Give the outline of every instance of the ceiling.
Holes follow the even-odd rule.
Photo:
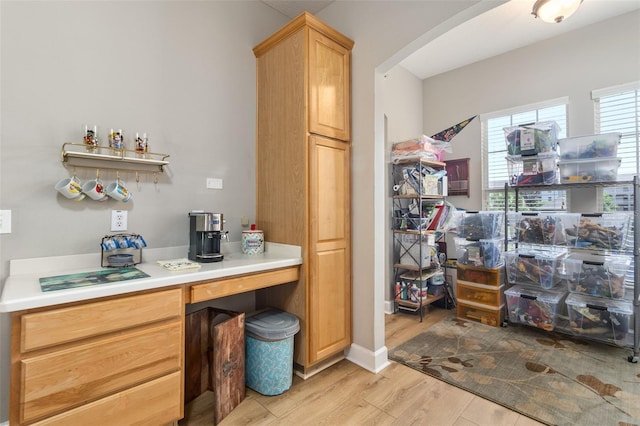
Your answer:
[[[315,15],[330,4],[334,2],[333,0],[329,0],[325,1],[321,0],[261,0],[262,2],[275,9],[292,19],[296,17],[305,11]]]
[[[449,31],[418,50],[399,64],[419,78],[423,79],[479,61],[592,24],[609,18],[640,9],[640,0],[584,0],[577,12],[565,21],[558,24],[545,23],[531,16],[531,9],[535,0],[511,0]],[[262,0],[262,2],[279,11],[290,18],[294,18],[304,11],[316,14],[335,1],[297,0]]]

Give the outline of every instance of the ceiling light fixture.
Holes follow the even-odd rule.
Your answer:
[[[537,0],[533,7],[532,13],[536,18],[540,18],[543,21],[549,23],[559,23],[573,14],[580,6],[583,0]]]

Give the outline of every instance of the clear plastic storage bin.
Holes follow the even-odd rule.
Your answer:
[[[567,244],[565,228],[573,229],[577,224],[581,215],[577,213],[539,212],[534,213],[524,212],[519,214],[515,220],[516,225],[515,230],[515,240],[520,243],[563,246]]]
[[[554,287],[561,280],[561,276],[558,271],[559,261],[565,253],[561,252],[559,253],[549,250],[541,251],[517,249],[519,250],[504,253],[506,273],[508,282],[514,284],[525,284],[538,286],[544,289],[549,289]]]
[[[535,155],[510,156],[506,156],[508,169],[510,186],[545,185],[550,185],[558,182],[557,154],[554,152],[548,152]]]
[[[581,336],[621,346],[627,346],[633,343],[633,307],[632,302],[628,301],[600,298],[577,294],[570,294],[566,300],[570,324],[570,330]]]
[[[621,133],[608,133],[604,134],[598,134],[559,139],[558,141],[561,160],[572,160],[598,158],[616,158],[617,152],[621,137]]]
[[[628,243],[627,239],[631,217],[629,213],[621,212],[615,213],[607,213],[585,214],[581,215],[578,222],[574,228],[566,228],[565,231],[567,235],[568,245],[572,245],[579,248],[590,249],[613,250],[622,250],[626,248]]]
[[[624,283],[625,277],[630,267],[631,261],[628,256],[602,255],[596,255],[585,253],[573,253],[564,260],[566,279],[569,291],[573,293],[580,293],[599,297],[620,299],[625,297],[625,288]]]
[[[484,239],[490,239],[501,238],[504,234],[504,212],[498,211],[482,211],[478,212],[462,211],[456,212],[456,232],[459,238]]]
[[[557,137],[560,129],[556,122],[551,121],[523,125],[506,127],[502,130],[504,130],[507,151],[509,155],[520,155],[535,154],[549,152],[556,150],[558,140]]]
[[[517,285],[505,291],[508,309],[509,321],[513,323],[517,323],[524,324],[550,331],[556,328],[557,324],[556,318],[560,302],[567,295],[566,291],[555,291],[538,289]]]
[[[466,265],[481,266],[488,268],[495,268],[503,264],[504,240],[500,239],[492,239],[470,240],[462,238],[455,238],[454,241],[456,248],[457,263]]]
[[[609,182],[617,180],[618,172],[621,162],[621,158],[597,158],[595,159],[588,159],[568,161],[562,161],[558,163],[561,183],[573,183],[596,182]]]

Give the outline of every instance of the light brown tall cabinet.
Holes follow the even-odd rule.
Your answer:
[[[351,49],[354,42],[308,13],[304,13],[254,48],[257,64],[257,122],[256,165],[257,191],[256,222],[268,241],[298,245],[302,246],[303,262],[300,280],[296,283],[258,291],[256,304],[278,307],[299,316],[301,328],[295,339],[295,360],[298,369],[306,373],[343,352],[351,343],[351,234],[350,183],[350,108]]]

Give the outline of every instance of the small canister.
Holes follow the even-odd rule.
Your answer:
[[[242,253],[251,255],[260,254],[264,253],[264,234],[262,230],[256,230],[255,225],[251,225],[251,230],[242,231],[241,245],[242,249]]]

